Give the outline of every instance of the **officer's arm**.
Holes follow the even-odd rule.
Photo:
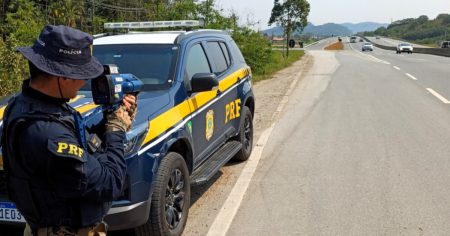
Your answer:
[[[86,150],[82,149],[72,132],[61,125],[62,132],[56,137],[48,139],[48,150],[52,156],[50,164],[51,181],[54,183],[55,190],[64,197],[71,198],[77,198],[81,197],[89,201],[108,201],[112,200],[120,195],[124,182],[126,170],[126,165],[124,159],[124,148],[125,132],[106,132],[104,142],[106,146],[106,152],[99,154],[91,154]]]

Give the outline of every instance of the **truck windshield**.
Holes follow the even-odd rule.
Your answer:
[[[145,90],[158,90],[168,88],[172,82],[173,78],[175,62],[178,52],[178,46],[171,44],[135,44],[125,45],[94,45],[93,53],[100,63],[105,64],[113,64],[117,65],[119,69],[119,73],[124,74],[131,73],[143,81]],[[90,90],[90,82],[82,89],[85,90]]]

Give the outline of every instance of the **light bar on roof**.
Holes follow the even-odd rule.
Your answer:
[[[104,28],[107,29],[136,29],[157,28],[174,28],[179,27],[177,28],[184,27],[200,27],[204,26],[204,20],[181,20],[177,21],[159,21],[137,22],[116,22],[104,23]]]

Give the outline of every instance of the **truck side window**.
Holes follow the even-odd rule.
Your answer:
[[[218,42],[208,42],[207,44],[209,52],[212,57],[212,60],[214,63],[215,64],[214,73],[219,74],[220,74],[226,70],[227,70],[228,67],[225,56]]]
[[[231,63],[229,52],[227,48],[227,47],[224,42],[220,42],[220,45],[223,52],[225,56],[227,63],[228,67],[229,65],[230,67]]]
[[[199,44],[195,44],[190,50],[188,54],[186,70],[189,81],[195,73],[211,73],[210,65],[209,64],[205,53],[201,45]]]

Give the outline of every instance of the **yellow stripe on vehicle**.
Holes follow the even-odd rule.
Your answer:
[[[4,118],[3,117],[4,111],[6,107],[7,106],[4,106],[0,108],[0,119]]]
[[[212,100],[217,97],[217,89],[212,91],[202,92],[195,95],[194,97],[190,98],[176,106],[163,113],[150,121],[149,122],[149,132],[147,133],[141,146],[143,146],[169,129],[173,127],[178,123],[191,114]],[[218,89],[222,92],[224,92],[235,84],[241,79],[248,75],[248,69],[244,68],[237,71],[233,73],[219,82]]]
[[[92,104],[94,103],[91,103],[84,105],[78,108],[76,108],[77,111],[81,113],[84,113],[93,109],[97,107],[99,105]],[[4,114],[4,109],[5,111],[6,106],[4,106],[0,108],[0,119],[2,119]],[[85,97],[81,95],[79,96],[78,96],[72,100],[69,101],[69,103],[75,102],[77,100],[83,97]]]
[[[188,101],[188,99],[177,106],[167,111],[153,119],[149,123],[149,131],[144,139],[143,144],[147,143],[167,130],[172,127],[185,117],[189,115],[190,111]]]
[[[87,104],[77,108],[76,109],[80,114],[81,112],[81,114],[96,108],[97,107],[99,106],[93,103],[88,103],[90,104]]]
[[[67,103],[71,103],[75,102],[81,98],[84,98],[86,96],[84,95],[78,95],[74,98],[70,99],[71,100]]]

